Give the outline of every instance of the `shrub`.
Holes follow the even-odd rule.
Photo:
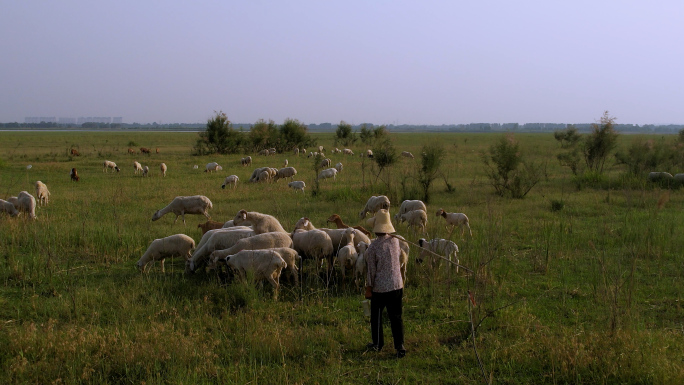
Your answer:
[[[194,149],[196,155],[212,154],[216,153],[223,154],[230,154],[237,153],[240,149],[244,141],[242,132],[234,130],[225,113],[221,112],[217,112],[214,117],[207,121],[207,127],[205,131],[199,133],[199,137],[196,142]]]
[[[352,126],[344,121],[341,121],[336,130],[334,144],[336,145],[339,143],[344,146],[348,146],[356,142],[357,138],[356,134],[352,130]]]
[[[277,124],[271,120],[268,123],[262,119],[260,119],[252,126],[248,135],[249,142],[252,147],[252,151],[257,152],[260,150],[268,148],[275,147],[279,141],[279,133]]]
[[[492,186],[494,187],[496,194],[502,197],[508,195],[513,198],[523,198],[541,180],[542,172],[541,168],[535,164],[524,161],[518,144],[512,134],[503,137],[495,144],[490,147],[488,154],[482,154],[482,159],[486,168],[486,172]]]
[[[295,147],[306,147],[315,146],[316,142],[307,133],[307,126],[295,119],[286,119],[284,123],[279,128],[280,139],[279,143],[276,147],[279,151],[291,149]]]
[[[441,166],[446,152],[442,146],[433,144],[423,146],[421,153],[421,161],[417,179],[422,191],[422,199],[425,203],[429,203],[430,193],[430,188],[435,179],[439,176]]]
[[[554,131],[554,138],[561,143],[561,148],[567,148],[574,147],[578,143],[581,138],[581,136],[578,132],[574,125],[568,125],[568,128],[565,130]]]
[[[618,151],[615,155],[617,163],[627,166],[629,174],[637,175],[651,171],[658,171],[661,166],[670,166],[675,156],[674,148],[666,145],[662,139],[658,144],[651,140],[645,141],[642,139],[637,139],[625,150]]]
[[[605,111],[598,124],[592,124],[592,133],[587,136],[582,149],[585,162],[588,169],[594,172],[603,173],[605,163],[611,151],[616,147],[618,134],[614,128],[615,118],[610,116],[608,111]]]

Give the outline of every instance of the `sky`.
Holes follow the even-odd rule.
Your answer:
[[[3,1],[0,23],[0,122],[23,122],[27,116],[79,117],[84,116],[123,116],[123,123],[202,123],[221,110],[235,123],[252,123],[260,119],[282,122],[289,117],[308,124],[325,123],[424,124],[431,125],[473,123],[593,123],[607,111],[622,124],[684,124],[684,1],[577,0],[569,1],[451,1],[385,1],[381,0],[309,1],[145,1],[60,1]]]

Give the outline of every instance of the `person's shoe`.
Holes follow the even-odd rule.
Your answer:
[[[374,343],[370,343],[366,345],[366,349],[370,351],[378,352],[381,351],[382,348],[377,345],[373,344]]]
[[[398,350],[396,354],[397,359],[404,358],[406,354],[406,350]]]

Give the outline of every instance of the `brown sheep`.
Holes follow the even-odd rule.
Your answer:
[[[136,154],[136,151],[134,149],[130,148],[128,148],[128,154]]]
[[[76,181],[77,183],[80,179],[80,178],[77,172],[76,168],[72,168],[70,173],[71,181]]]
[[[141,153],[147,154],[149,155],[150,154],[150,150],[149,148],[141,147],[140,150]]]
[[[345,224],[344,224],[342,220],[338,214],[332,214],[327,220],[327,222],[334,222],[337,226],[338,229],[347,228],[351,227]],[[371,233],[363,227],[361,226],[353,226],[353,228],[361,232],[367,236],[370,236]]]
[[[73,147],[70,151],[71,155],[74,156],[80,156],[80,154],[78,150],[74,148]]]
[[[198,224],[197,228],[201,228],[203,236],[208,230],[220,229],[224,226],[224,222],[218,222],[210,220],[208,220],[208,221],[202,224]]]

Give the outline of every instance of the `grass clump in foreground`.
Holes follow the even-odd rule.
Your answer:
[[[311,160],[286,154],[254,159],[253,168],[241,168],[238,156],[190,156],[195,134],[115,133],[18,133],[0,138],[5,167],[0,175],[0,199],[32,188],[34,180],[43,180],[53,192],[48,206],[38,208],[36,221],[0,216],[0,380],[4,383],[209,383],[397,383],[484,383],[485,379],[505,383],[680,383],[684,380],[681,283],[684,245],[681,190],[666,190],[644,183],[620,184],[621,172],[605,172],[597,189],[596,181],[585,181],[579,191],[570,172],[554,162],[548,162],[547,176],[522,201],[497,198],[486,181],[480,154],[500,137],[486,134],[394,134],[394,148],[418,154],[423,146],[437,142],[446,148],[444,164],[452,169],[448,180],[437,178],[432,182],[427,235],[414,234],[397,224],[397,231],[413,242],[418,238],[452,238],[459,246],[461,263],[476,271],[473,275],[415,264],[416,249],[411,253],[404,309],[408,355],[400,361],[392,358],[391,344],[378,354],[364,351],[369,338],[368,321],[362,316],[359,291],[339,285],[339,273],[330,281],[316,270],[312,261],[304,261],[301,287],[284,282],[277,302],[272,300],[271,288],[227,281],[214,273],[183,274],[184,261],[168,261],[164,275],[156,264],[149,274],[140,274],[133,266],[153,239],[184,232],[198,241],[200,217],[186,216],[187,226],[173,223],[172,215],[151,223],[151,214],[179,195],[206,194],[215,206],[210,212],[213,220],[229,220],[241,209],[274,214],[289,231],[302,215],[321,228],[330,214],[337,213],[350,225],[367,225],[357,217],[369,195],[401,196],[402,180],[408,192],[417,161],[400,157],[378,181],[368,170],[361,176],[361,157],[331,157],[345,166],[336,181],[320,181],[320,197],[293,193],[282,183],[251,185],[245,182],[254,167],[278,166],[287,158],[308,184],[314,176]],[[515,135],[520,146],[537,162],[554,158],[556,149],[552,135]],[[438,208],[469,215],[473,238],[447,233],[442,219],[433,216]],[[212,176],[192,168],[215,160],[225,168],[222,174]],[[148,156],[126,154],[131,141],[161,151]],[[236,190],[220,190],[223,177],[236,173],[241,181]],[[148,179],[133,175],[132,161],[150,166],[152,175]],[[117,174],[101,172],[104,158],[115,161],[123,170]],[[81,155],[69,160],[63,149],[77,144]],[[166,179],[154,173],[162,161],[170,167]],[[82,182],[70,183],[67,173],[75,166]],[[334,139],[332,134],[315,136],[327,148]],[[469,308],[474,301],[473,320],[477,331],[472,339]],[[475,341],[485,376],[472,347]],[[352,149],[361,154],[365,149],[360,143]],[[395,197],[392,212],[400,205]]]

